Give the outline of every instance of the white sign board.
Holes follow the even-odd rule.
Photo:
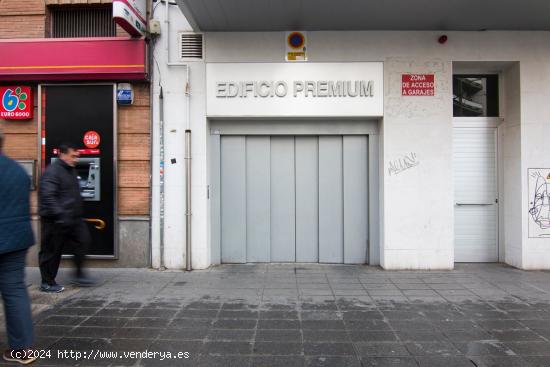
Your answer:
[[[114,21],[128,32],[131,36],[144,36],[146,29],[146,0],[113,0],[113,17]]]
[[[376,117],[383,115],[383,62],[358,62],[356,63],[302,63],[298,64],[278,63],[207,63],[207,116],[212,117]]]

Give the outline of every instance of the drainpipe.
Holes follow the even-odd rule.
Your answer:
[[[165,0],[165,22],[166,26],[165,51],[166,65],[169,67],[181,66],[186,68],[186,81],[185,90],[187,115],[186,119],[185,142],[185,154],[184,158],[185,162],[185,185],[186,197],[185,201],[186,205],[185,212],[186,221],[185,226],[186,238],[185,242],[186,248],[186,255],[185,262],[187,271],[192,271],[192,255],[191,251],[192,245],[192,239],[191,235],[192,225],[191,199],[192,191],[191,181],[192,177],[191,150],[190,108],[190,69],[188,63],[171,62],[169,49],[170,45],[170,28],[169,7],[171,3],[167,0]]]
[[[189,79],[190,75],[189,67],[186,68],[186,84],[185,93],[186,97],[187,123],[185,134],[185,141],[186,149],[185,153],[186,177],[186,255],[186,271],[192,271],[192,246],[191,248],[192,240],[192,222],[191,199],[192,175],[191,140],[190,117],[190,83]]]
[[[163,89],[161,85],[159,96],[159,152],[160,156],[159,159],[160,173],[159,171],[160,178],[159,182],[160,202],[159,206],[160,214],[159,222],[160,232],[160,270],[165,270],[164,255],[164,223],[165,203],[165,199],[164,170],[165,166],[164,141],[165,137],[164,124],[164,104]]]

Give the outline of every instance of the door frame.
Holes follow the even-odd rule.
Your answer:
[[[505,257],[504,248],[506,246],[501,245],[500,240],[502,237],[500,232],[502,227],[501,224],[502,220],[501,205],[502,200],[501,193],[502,191],[500,186],[502,181],[500,176],[502,172],[499,142],[499,125],[505,120],[500,117],[453,117],[453,135],[455,128],[494,128],[495,136],[495,164],[496,170],[495,174],[496,186],[495,188],[497,201],[496,206],[496,228],[497,262],[504,262]],[[453,252],[455,247],[454,238],[453,239]],[[453,196],[453,202],[455,202],[454,194]]]
[[[379,119],[364,119],[360,120],[350,119],[305,119],[254,119],[209,119],[210,134],[209,141],[209,184],[207,190],[209,202],[210,214],[209,246],[211,264],[221,264],[221,197],[220,193],[221,183],[221,135],[270,135],[290,135],[294,136],[315,135],[366,135],[368,140],[368,206],[369,216],[367,249],[367,265],[380,265],[380,223],[379,210],[380,206],[379,183]]]
[[[57,87],[80,86],[112,86],[113,90],[113,179],[113,226],[114,224],[113,232],[114,240],[113,244],[114,248],[113,255],[86,255],[86,259],[119,260],[119,227],[118,204],[119,197],[118,186],[118,121],[116,93],[117,89],[117,84],[112,82],[102,82],[92,83],[46,83],[38,84],[37,88],[38,92],[38,112],[37,129],[38,159],[37,165],[38,179],[42,176],[42,118],[43,112],[42,93],[43,87]],[[63,254],[62,259],[71,259],[73,255]],[[40,226],[38,232],[41,233]],[[39,220],[39,226],[41,225]]]

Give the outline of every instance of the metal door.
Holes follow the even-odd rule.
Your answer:
[[[368,225],[368,138],[364,135],[359,136],[222,136],[220,141],[221,183],[221,261],[227,263],[262,262],[294,262],[365,263],[367,259]]]
[[[497,220],[498,215],[497,190],[496,128],[488,127],[455,127],[453,131],[453,154],[455,198],[455,262],[498,262]]]

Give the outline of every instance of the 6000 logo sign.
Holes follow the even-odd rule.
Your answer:
[[[31,119],[33,116],[33,111],[32,88],[28,86],[0,86],[0,94],[1,98],[0,109],[0,118],[17,120],[22,119]]]

